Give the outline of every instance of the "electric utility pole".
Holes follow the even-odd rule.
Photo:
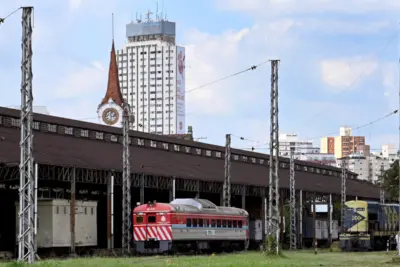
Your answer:
[[[270,106],[270,136],[269,175],[269,194],[268,225],[268,233],[266,239],[266,253],[279,254],[280,222],[279,217],[279,127],[278,114],[279,110],[278,105],[278,70],[279,60],[271,60],[271,84],[270,99],[271,103]]]
[[[382,162],[380,170],[380,203],[383,204],[385,203],[385,192],[384,185],[385,181],[384,172],[384,167]]]
[[[134,118],[131,112],[130,107],[128,103],[124,102],[123,107],[123,166],[122,189],[122,195],[123,193],[122,202],[122,249],[124,253],[130,254],[131,240],[131,182],[130,151],[130,140],[129,135],[130,125],[134,122]]]
[[[295,251],[297,243],[296,214],[296,203],[295,182],[295,176],[294,151],[294,147],[291,147],[290,150],[290,221],[291,225],[290,238],[290,249]]]
[[[32,82],[33,78],[32,71],[32,19],[33,7],[22,7],[22,53],[21,70],[22,74],[21,81],[21,106],[20,121],[21,125],[20,154],[20,176],[19,199],[19,224],[18,247],[18,259],[22,261],[26,261],[31,264],[35,262],[35,239],[34,228],[35,209],[34,190],[35,186],[34,171],[33,144],[33,133],[32,129],[33,123],[33,99]]]
[[[346,157],[342,157],[342,166],[341,185],[341,223],[342,233],[344,229],[344,216],[345,212],[346,194],[346,186],[347,178],[346,161]]]
[[[231,134],[226,134],[225,156],[225,174],[223,188],[223,206],[227,207],[231,206],[231,155]]]

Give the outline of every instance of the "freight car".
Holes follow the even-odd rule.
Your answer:
[[[379,202],[365,201],[359,201],[347,201],[345,204],[344,225],[343,226],[344,230],[340,235],[340,245],[343,250],[381,250],[386,248],[387,242],[391,243],[392,237],[396,235],[399,229],[398,225],[399,215],[399,204],[380,204]]]
[[[247,249],[249,240],[248,227],[248,213],[246,210],[233,207],[220,207],[205,199],[194,199],[176,199],[169,203],[160,203],[154,202],[137,206],[133,211],[133,227],[134,247],[137,254],[161,254],[179,252],[200,251],[204,252],[209,251],[230,251]]]
[[[249,249],[258,249],[263,242],[265,233],[264,223],[262,219],[258,219],[254,220],[250,220],[249,225],[249,230],[250,241]],[[328,243],[329,234],[329,228],[328,230],[329,223],[328,219],[321,218],[316,220],[316,238],[318,242],[319,246],[323,246]],[[314,229],[314,222],[312,217],[303,218],[302,230],[303,244],[306,247],[313,247]],[[289,231],[290,224],[287,218],[283,216],[283,225],[284,241],[289,242],[289,238],[290,229]],[[339,240],[338,225],[338,220],[332,220],[332,240]]]

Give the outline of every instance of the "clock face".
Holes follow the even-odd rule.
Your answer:
[[[117,123],[119,118],[119,114],[117,110],[113,108],[108,108],[104,110],[102,116],[103,121],[108,125],[113,125]]]

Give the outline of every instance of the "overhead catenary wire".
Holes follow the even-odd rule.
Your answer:
[[[238,72],[234,73],[231,74],[218,79],[204,84],[200,86],[189,89],[185,91],[184,95],[185,95],[196,90],[202,89],[228,79],[239,75],[245,73],[249,71],[255,70],[259,67],[265,64],[271,60],[266,60],[256,65],[253,65],[245,69]],[[91,117],[80,119],[76,119],[85,121],[99,118],[97,116],[95,117]],[[194,113],[189,113],[192,114]]]
[[[0,17],[0,26],[2,22],[3,24],[4,22],[7,18],[11,16],[21,9],[23,7],[20,7],[16,9],[4,17]]]
[[[223,77],[214,81],[206,83],[206,84],[196,87],[190,89],[185,91],[185,94],[189,93],[194,91],[217,83],[233,77],[244,73],[249,71],[257,69],[257,67],[258,67],[270,61],[268,60],[267,60],[255,65],[240,71]]]
[[[368,126],[370,126],[383,120],[393,115],[397,114],[399,110],[397,109],[385,115],[367,123],[361,125],[354,128],[353,131],[359,130]],[[312,138],[307,138],[307,140],[313,140],[325,137],[331,136],[337,134],[337,132],[331,133],[333,132],[326,134],[317,136]],[[258,146],[254,146],[250,148],[239,148],[242,149],[269,149],[267,148],[262,148],[261,146],[257,147]],[[260,143],[262,142],[251,140],[252,142],[256,142]],[[250,141],[249,139],[245,139],[243,140],[248,140]],[[265,142],[263,142],[263,145],[265,145]]]

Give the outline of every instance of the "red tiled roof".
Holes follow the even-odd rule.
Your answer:
[[[122,106],[123,102],[123,98],[121,93],[119,79],[118,71],[118,67],[116,59],[116,55],[115,51],[114,40],[112,42],[112,46],[110,60],[109,70],[108,81],[107,90],[105,96],[99,106],[105,104],[111,99],[117,104],[121,106]]]

